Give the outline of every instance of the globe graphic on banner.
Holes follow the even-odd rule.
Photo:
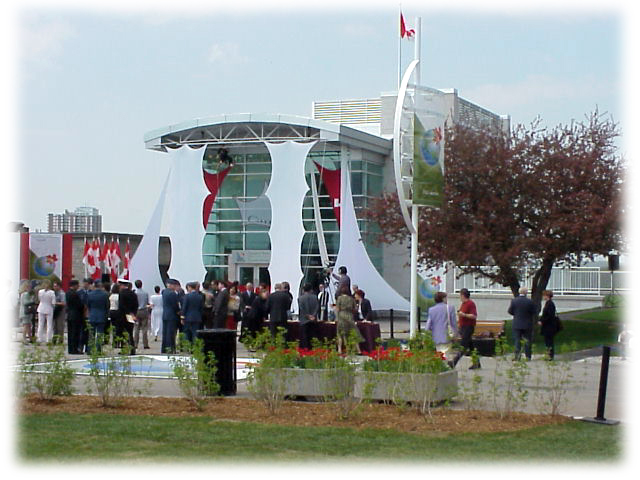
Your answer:
[[[50,260],[49,256],[42,256],[44,257],[39,257],[35,260],[34,265],[34,270],[37,275],[44,277],[50,276],[54,271],[56,262]]]
[[[433,299],[435,295],[438,291],[438,289],[433,287],[432,283],[430,278],[426,279],[422,279],[420,283],[419,290],[421,296],[429,300]]]
[[[428,165],[432,167],[438,164],[440,152],[440,140],[439,136],[436,132],[436,129],[432,129],[425,132],[421,137],[419,146],[422,157]]]

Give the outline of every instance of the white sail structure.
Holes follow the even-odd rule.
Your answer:
[[[168,182],[171,175],[171,170],[165,181],[159,197],[143,236],[130,262],[130,272],[129,277],[132,282],[136,280],[141,280],[145,289],[150,292],[155,285],[163,287],[162,279],[159,268],[159,241]]]
[[[353,203],[349,170],[347,162],[343,160],[341,170],[341,178],[340,243],[334,271],[337,275],[337,267],[346,266],[352,284],[357,284],[359,288],[365,292],[367,298],[371,300],[372,306],[375,310],[386,310],[390,309],[408,311],[410,307],[409,301],[396,292],[379,273],[371,261],[365,248],[358,225]]]
[[[303,201],[309,188],[305,179],[305,163],[307,155],[316,142],[304,143],[287,141],[279,144],[265,142],[271,156],[272,170],[270,183],[265,193],[270,202],[272,215],[269,233],[271,245],[271,255],[269,270],[272,285],[285,281],[290,283],[292,294],[297,297],[303,275],[301,261],[301,248],[305,231],[302,218]]]
[[[202,223],[202,210],[205,197],[209,194],[203,179],[202,160],[205,148],[193,149],[187,146],[176,149],[169,149],[171,168],[171,173],[169,178],[165,205],[167,232],[171,242],[171,261],[169,271],[169,276],[180,281],[183,287],[189,281],[203,281],[206,274],[202,256],[202,246],[205,234],[205,230]]]

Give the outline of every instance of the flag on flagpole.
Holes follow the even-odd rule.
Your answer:
[[[103,238],[103,243],[101,251],[100,258],[103,263],[104,267],[104,273],[111,276],[112,271],[111,260],[110,249],[111,251],[111,245],[106,239],[106,235]]]
[[[127,238],[127,242],[124,255],[123,266],[123,273],[122,275],[124,279],[129,280],[129,276],[130,254],[130,245],[129,238]]]
[[[405,38],[405,36],[409,39],[413,38],[415,34],[415,30],[413,29],[407,29],[405,23],[404,18],[402,14],[402,12],[400,12],[400,34],[401,38]]]
[[[111,256],[112,274],[112,278],[113,282],[117,281],[119,270],[119,265],[121,261],[121,251],[118,242],[112,238],[111,247]]]
[[[85,236],[84,243],[84,251],[83,255],[82,262],[84,266],[85,274],[84,278],[88,278],[93,272],[89,263],[90,251],[90,246]]]
[[[89,260],[89,264],[93,266],[93,273],[91,273],[91,278],[98,281],[101,277],[101,270],[99,266],[99,261],[100,251],[99,240],[94,238],[91,245],[90,249]]]

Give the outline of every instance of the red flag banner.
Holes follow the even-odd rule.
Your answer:
[[[117,280],[119,268],[119,265],[121,261],[121,253],[119,245],[117,241],[112,238],[111,247],[111,255],[112,277],[112,281],[114,282]]]
[[[321,180],[324,184],[331,201],[335,216],[339,227],[340,227],[340,208],[341,176],[341,170],[339,169],[334,170],[326,169],[316,162],[314,160],[314,163],[319,171]]]
[[[210,193],[206,197],[203,204],[203,228],[206,230],[213,205],[214,202],[220,187],[226,176],[232,168],[228,167],[215,174],[209,173],[203,169],[203,175],[205,183]]]
[[[99,266],[100,248],[99,240],[94,238],[89,251],[89,255],[88,259],[89,265],[94,265],[93,273],[91,273],[91,278],[98,281],[101,277],[101,270]]]
[[[123,268],[122,277],[127,280],[129,280],[129,276],[130,256],[130,246],[129,239],[127,239],[127,242],[124,255],[123,264]]]
[[[408,38],[412,38],[415,34],[415,30],[413,29],[407,29],[405,23],[403,15],[400,12],[400,30],[401,38],[407,37]]]

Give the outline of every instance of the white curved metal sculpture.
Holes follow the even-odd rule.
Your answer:
[[[203,281],[206,273],[202,257],[202,248],[205,232],[202,222],[202,206],[205,198],[209,193],[203,181],[202,166],[202,160],[205,148],[193,149],[187,146],[174,150],[169,150],[171,165],[171,174],[169,180],[165,210],[167,217],[167,233],[171,242],[171,262],[169,270],[169,276],[179,280],[183,286],[190,281]]]
[[[292,293],[296,298],[303,275],[301,263],[301,248],[305,231],[302,219],[302,211],[304,198],[309,188],[305,179],[305,163],[307,155],[316,142],[302,143],[287,141],[279,144],[265,142],[271,156],[272,170],[270,182],[265,194],[270,199],[272,216],[269,234],[271,245],[271,257],[269,267],[269,272],[272,285],[285,281],[290,283]]]

